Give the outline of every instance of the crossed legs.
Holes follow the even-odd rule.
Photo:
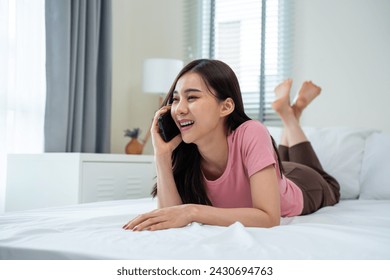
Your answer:
[[[292,106],[290,104],[290,92],[293,80],[289,79],[278,85],[275,89],[276,99],[272,105],[273,109],[279,114],[283,123],[284,127],[280,144],[287,147],[291,147],[297,144],[308,141],[300,125],[300,118],[303,111],[321,92],[321,88],[310,81],[305,81],[300,89],[296,99]]]
[[[311,145],[303,131],[300,125],[300,118],[304,109],[320,94],[321,88],[309,81],[304,82],[293,105],[290,105],[290,92],[292,84],[292,79],[284,81],[275,88],[276,99],[272,105],[274,109],[280,116],[284,126],[282,136],[278,150],[282,161],[286,177],[296,183],[302,190],[304,198],[304,208],[302,214],[308,214],[314,212],[320,208],[326,206],[333,205],[339,201],[339,185],[335,179],[324,171]]]

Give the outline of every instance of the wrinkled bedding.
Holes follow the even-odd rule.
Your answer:
[[[7,213],[0,216],[0,259],[135,259],[139,260],[158,259],[281,259],[289,260],[308,259],[390,259],[390,200],[343,200],[335,206],[323,208],[311,215],[281,219],[281,225],[270,229],[256,228],[247,228],[237,222],[228,227],[211,226],[194,223],[183,228],[151,232],[135,232],[122,230],[122,226],[130,219],[156,207],[156,201],[149,198],[102,202]]]

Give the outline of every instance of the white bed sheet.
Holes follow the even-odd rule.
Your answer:
[[[155,208],[156,201],[149,199],[139,199],[93,203],[9,213],[0,216],[0,259],[175,259],[316,259],[390,259],[390,200],[358,200],[342,201],[334,207],[326,207],[311,215],[282,219],[282,225],[270,229],[246,228],[239,223],[226,227],[211,226],[194,223],[184,228],[150,232],[138,232],[126,231],[121,228],[128,220],[139,214]]]

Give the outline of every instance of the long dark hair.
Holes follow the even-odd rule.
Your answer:
[[[209,90],[213,89],[216,94],[216,98],[221,101],[231,98],[234,102],[235,106],[234,111],[228,116],[226,121],[227,131],[231,132],[246,121],[251,120],[245,113],[240,87],[238,80],[232,69],[222,61],[206,59],[199,59],[191,62],[184,67],[177,76],[166,97],[162,106],[172,103],[173,95],[177,81],[185,74],[189,72],[196,73],[202,78]],[[177,189],[183,203],[191,203],[208,205],[212,205],[207,195],[204,179],[201,169],[201,157],[196,145],[191,143],[189,144],[183,142],[172,152],[173,174]],[[157,194],[157,184],[156,183],[151,194],[155,197]],[[276,154],[277,152],[275,141],[271,138]],[[278,156],[279,167],[281,168],[281,164]]]

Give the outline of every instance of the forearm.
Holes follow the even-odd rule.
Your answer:
[[[172,163],[170,155],[165,155],[161,156],[156,156],[155,160],[156,160],[157,185],[158,208],[162,208],[182,204],[182,201],[178,192],[174,179],[172,171]]]
[[[227,209],[195,204],[183,204],[174,206],[157,209],[152,211],[138,216],[123,226],[124,229],[136,231],[149,230],[153,231],[158,230],[183,227],[193,222],[197,222],[210,225],[224,226],[228,226],[236,222],[241,222],[244,226],[253,227],[272,227],[280,224],[280,216],[274,215],[270,215],[265,212],[255,208],[233,208]]]
[[[259,209],[253,208],[220,208],[209,206],[192,204],[190,208],[190,219],[194,222],[198,222],[204,224],[222,226],[228,226],[238,221],[245,226],[252,227],[262,227],[267,228],[279,225],[280,223],[280,217],[276,215],[272,215],[265,212]]]

